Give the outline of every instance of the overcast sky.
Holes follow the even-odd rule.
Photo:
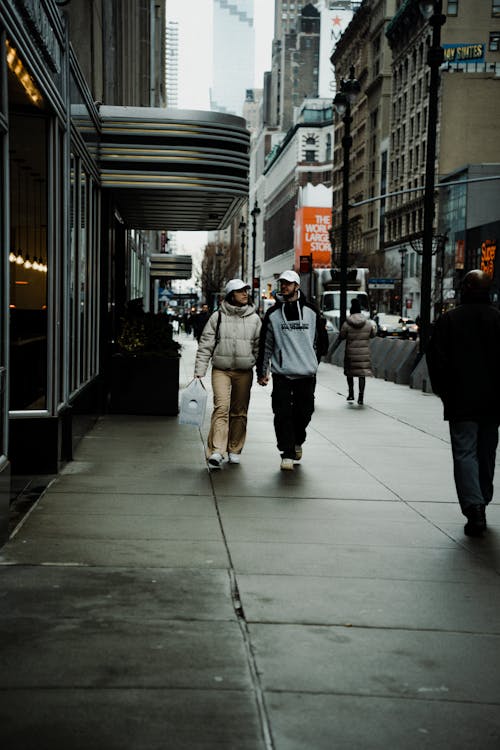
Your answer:
[[[179,108],[210,110],[209,96],[212,70],[212,16],[213,0],[167,0],[167,19],[179,20]],[[274,29],[274,0],[254,0],[255,52],[255,71],[254,88],[262,88],[264,71],[271,69],[271,48]],[[177,232],[177,253],[186,252],[192,254],[195,263],[199,262],[201,250],[206,244],[207,237],[206,232]]]

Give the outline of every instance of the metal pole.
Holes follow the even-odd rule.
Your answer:
[[[241,277],[244,281],[245,269],[245,241],[244,232],[242,236],[241,247]]]
[[[444,313],[443,312],[444,300],[444,287],[445,265],[445,251],[446,243],[447,242],[443,241],[441,251],[441,269],[440,292],[440,314]]]
[[[349,188],[350,166],[350,151],[352,144],[352,138],[350,134],[350,126],[352,121],[350,103],[347,99],[346,106],[346,111],[343,119],[344,125],[344,135],[342,139],[343,153],[343,183],[341,217],[341,240],[340,263],[340,326],[345,322],[347,311],[347,272],[348,250],[348,230],[349,208]]]
[[[253,241],[252,250],[252,279],[251,283],[252,287],[252,300],[254,303],[255,293],[254,285],[255,273],[256,249],[256,215],[253,209],[252,214],[253,225],[252,232],[252,243]]]
[[[434,203],[435,179],[436,136],[438,113],[438,99],[440,80],[440,74],[439,69],[444,59],[444,52],[441,46],[441,25],[447,20],[442,14],[442,0],[434,0],[434,15],[428,20],[433,28],[432,45],[429,49],[427,62],[430,69],[426,163],[424,201],[423,239],[421,273],[420,326],[420,355],[425,354],[429,339],[431,321],[430,317],[432,274],[432,251],[433,229],[435,208]]]
[[[256,200],[253,208],[251,212],[252,220],[253,223],[252,228],[252,239],[253,243],[252,248],[252,279],[251,283],[252,295],[252,302],[256,301],[255,300],[255,293],[254,284],[255,274],[256,252],[256,227],[257,217],[261,211]]]
[[[241,234],[241,279],[244,280],[245,266],[245,234],[246,224],[242,219],[239,226]]]
[[[401,248],[399,252],[401,253],[401,303],[400,307],[401,311],[400,316],[402,319],[404,316],[404,308],[403,304],[404,294],[404,280],[405,260],[406,248]]]

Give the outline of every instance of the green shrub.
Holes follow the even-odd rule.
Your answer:
[[[128,311],[122,321],[121,331],[117,339],[118,351],[126,355],[153,355],[173,357],[180,357],[180,344],[173,339],[173,328],[166,315],[140,312],[132,309]]]

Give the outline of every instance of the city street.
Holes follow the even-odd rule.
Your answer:
[[[6,750],[221,750],[498,750],[500,743],[500,488],[488,512],[488,534],[482,539],[467,539],[454,489],[448,432],[437,397],[376,378],[367,379],[364,407],[346,404],[346,382],[341,368],[324,363],[319,368],[316,407],[301,463],[291,472],[280,472],[271,412],[271,387],[252,386],[247,442],[240,463],[209,474],[203,457],[211,404],[203,430],[178,424],[176,418],[103,415],[83,438],[75,456],[23,520],[1,552],[0,663],[2,746]],[[182,333],[181,385],[191,380],[196,342]]]

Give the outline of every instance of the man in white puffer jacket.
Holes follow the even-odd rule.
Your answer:
[[[207,456],[209,468],[220,469],[227,452],[230,463],[239,463],[246,436],[247,415],[254,368],[258,353],[261,322],[248,295],[249,286],[239,279],[233,279],[225,286],[225,298],[219,309],[211,315],[201,335],[195,362],[194,377],[203,378],[206,374],[210,360],[212,360],[212,383],[214,404],[207,444]]]

